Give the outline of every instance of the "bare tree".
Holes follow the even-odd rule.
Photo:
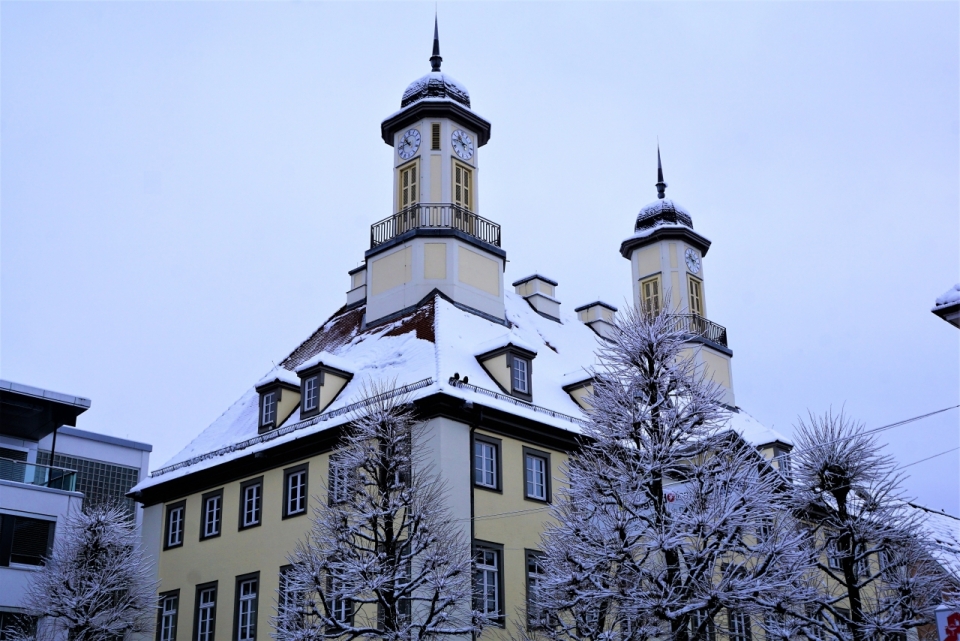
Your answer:
[[[749,640],[751,622],[786,610],[786,604],[802,596],[805,563],[797,527],[790,513],[784,478],[736,434],[726,429],[727,411],[720,401],[720,390],[695,366],[683,331],[669,314],[649,315],[634,309],[617,319],[611,341],[601,347],[590,418],[582,446],[566,468],[568,488],[561,491],[543,540],[542,575],[527,612],[534,635],[562,640],[713,639],[718,625],[726,624],[732,639]]]
[[[100,503],[84,507],[80,512],[68,516],[54,546],[52,556],[34,577],[23,599],[24,609],[28,615],[40,618],[36,629],[18,631],[19,638],[54,639],[67,638],[73,641],[114,641],[130,634],[149,632],[153,627],[156,610],[156,587],[139,545],[139,537],[129,513],[118,504]]]
[[[827,413],[822,416],[810,415],[808,421],[801,421],[796,430],[797,443],[793,459],[796,487],[796,509],[803,517],[816,566],[815,597],[803,612],[796,612],[811,636],[846,641],[904,638],[908,630],[930,623],[946,585],[943,574],[935,562],[933,546],[923,527],[921,512],[908,504],[901,489],[902,475],[896,471],[893,457],[883,454],[875,436],[843,414]]]
[[[391,386],[380,384],[364,390],[371,402],[358,411],[334,458],[328,488],[329,500],[319,502],[310,534],[290,558],[291,568],[285,575],[275,620],[278,640],[360,639],[411,640],[480,632],[484,621],[472,608],[471,558],[469,544],[451,518],[445,504],[445,487],[424,458],[424,424],[416,421],[407,398],[393,394]]]

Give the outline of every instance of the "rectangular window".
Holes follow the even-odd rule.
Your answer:
[[[543,577],[543,569],[541,563],[542,552],[526,550],[526,608],[528,629],[534,630],[546,627],[550,625],[548,613],[537,604],[537,590]]]
[[[22,517],[4,513],[0,518],[0,567],[7,567],[12,564],[38,566],[43,565],[45,559],[51,555],[55,528],[55,521]]]
[[[828,568],[838,570],[842,568],[841,562],[842,560],[842,556],[837,539],[829,542],[827,546]]]
[[[259,572],[238,577],[236,581],[235,622],[234,641],[255,641],[257,629],[258,595]]]
[[[749,615],[737,610],[728,609],[729,641],[751,641],[752,637],[751,623]]]
[[[713,617],[709,616],[706,611],[698,610],[691,613],[690,622],[690,636],[693,641],[716,641],[716,629]]]
[[[516,393],[529,394],[529,362],[525,359],[517,357],[513,357],[512,378],[513,388]]]
[[[175,641],[177,632],[179,596],[179,589],[159,594],[159,602],[157,628],[157,635],[156,637],[158,641]]]
[[[217,582],[214,582],[198,585],[196,591],[194,621],[194,641],[214,641],[215,636]]]
[[[328,497],[330,505],[343,503],[349,500],[350,496],[349,471],[342,461],[332,456],[331,455],[330,460],[328,490]]]
[[[307,465],[301,465],[294,468],[291,468],[284,471],[284,518],[305,514],[307,509]]]
[[[219,536],[221,532],[222,512],[222,498],[223,490],[221,489],[208,493],[202,495],[201,503],[202,507],[200,540],[203,540]]]
[[[475,568],[474,573],[474,607],[485,615],[498,618],[502,616],[502,575],[501,571],[502,557],[502,546],[491,544],[475,544],[474,555]]]
[[[472,171],[467,167],[459,163],[454,163],[454,204],[467,210],[472,210]]]
[[[500,440],[474,434],[474,483],[478,486],[496,490],[500,490],[500,464],[499,460]]]
[[[690,313],[700,316],[704,316],[702,290],[702,282],[698,279],[688,275],[689,301]]]
[[[352,623],[353,615],[353,606],[352,601],[343,594],[342,585],[333,578],[328,576],[327,581],[327,607],[332,618],[342,623],[348,624]]]
[[[400,209],[402,210],[419,202],[418,197],[418,164],[416,160],[414,162],[401,169],[399,179],[400,186],[399,199]]]
[[[656,315],[660,313],[660,275],[642,280],[640,284],[642,309],[645,313],[651,315]]]
[[[529,499],[544,501],[550,501],[550,475],[549,454],[523,447],[524,461],[524,473],[525,487],[524,496]]]
[[[308,412],[317,409],[319,396],[319,385],[320,379],[319,375],[315,375],[304,380],[303,387],[303,411]]]
[[[273,424],[276,419],[276,412],[277,396],[276,392],[269,392],[262,395],[261,408],[261,426],[267,426]]]
[[[263,477],[259,477],[242,483],[240,494],[240,520],[239,529],[244,529],[261,525],[262,499],[262,485]]]
[[[164,542],[164,549],[168,549],[181,546],[184,539],[184,525],[185,501],[181,501],[167,506],[166,526],[166,530]]]
[[[432,139],[431,150],[440,150],[441,132],[440,123],[432,123],[431,127]]]

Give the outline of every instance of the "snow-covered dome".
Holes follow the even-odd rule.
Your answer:
[[[470,108],[470,97],[466,87],[447,74],[439,71],[433,71],[411,83],[404,91],[401,102],[401,109],[418,101],[426,99],[450,99]]]
[[[693,229],[692,218],[687,210],[671,199],[659,198],[659,199],[643,207],[637,217],[635,227],[636,231],[653,227],[660,224],[681,224]]]

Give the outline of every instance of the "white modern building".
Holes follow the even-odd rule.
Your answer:
[[[50,553],[66,516],[80,509],[85,501],[119,500],[125,503],[140,524],[141,510],[124,495],[148,473],[150,445],[76,429],[77,417],[91,407],[91,400],[0,379],[0,640],[5,639],[8,630],[21,616],[21,597],[32,576]]]

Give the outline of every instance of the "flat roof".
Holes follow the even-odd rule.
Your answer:
[[[10,381],[0,379],[0,390],[4,390],[24,395],[29,396],[82,408],[85,410],[91,408],[91,400],[83,397],[74,396]]]
[[[148,452],[152,452],[152,445],[147,443],[140,442],[84,430],[68,426],[64,426],[58,429],[59,435],[67,435],[85,439],[139,450]]]

